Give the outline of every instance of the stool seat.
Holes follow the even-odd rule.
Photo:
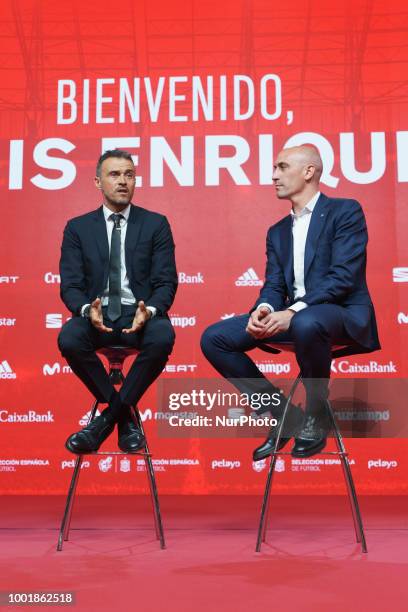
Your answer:
[[[109,361],[110,376],[111,380],[114,385],[117,385],[124,381],[122,371],[125,360],[130,356],[136,355],[140,352],[138,348],[116,345],[107,347],[102,347],[96,350],[97,354],[104,356]]]
[[[256,347],[265,352],[273,354],[278,354],[284,351],[294,353],[295,349],[294,343],[289,341],[276,343],[270,341],[263,343],[258,343]],[[334,344],[331,349],[332,353],[332,358],[337,358],[349,355],[365,352],[363,347],[353,344]]]
[[[108,362],[118,362],[124,363],[123,362],[127,357],[138,354],[140,350],[134,347],[123,346],[117,345],[106,347],[102,347],[96,350],[97,353],[107,358]]]

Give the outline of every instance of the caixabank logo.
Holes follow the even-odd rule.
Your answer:
[[[397,373],[397,365],[391,360],[385,363],[380,363],[371,359],[368,363],[359,364],[346,359],[342,360],[333,360],[331,366],[331,371],[334,373],[359,374],[363,373],[370,374],[376,373],[383,374],[393,374]]]
[[[187,284],[191,285],[204,284],[204,278],[203,273],[199,272],[192,274],[188,274],[184,272],[179,272],[178,275],[178,280],[179,284]]]
[[[12,412],[4,409],[0,411],[0,423],[54,423],[54,416],[49,409],[46,413],[39,413],[34,410],[29,410],[23,413],[17,412],[16,411]]]
[[[17,377],[16,373],[15,373],[7,360],[2,360],[4,361],[0,361],[0,379],[16,379]]]

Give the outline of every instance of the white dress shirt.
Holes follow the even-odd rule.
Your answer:
[[[120,219],[121,235],[121,304],[128,305],[136,304],[136,299],[131,290],[126,268],[125,251],[125,243],[127,227],[130,211],[130,203],[126,208],[119,213],[123,217]],[[112,233],[114,225],[114,222],[112,218],[113,212],[103,203],[103,211],[106,227],[110,253]],[[106,286],[101,297],[101,302],[103,307],[108,305],[109,297],[109,277]],[[145,306],[151,313],[151,317],[155,316],[157,309],[152,306]],[[88,304],[85,304],[81,309],[81,315],[83,315],[84,311]]]
[[[306,205],[300,213],[296,214],[291,209],[292,223],[293,249],[294,288],[294,295],[295,299],[305,295],[304,263],[305,247],[308,231],[313,210],[321,193],[317,192],[313,197]],[[291,310],[298,312],[308,306],[305,302],[299,301],[287,307]],[[260,303],[257,308],[264,306],[268,307],[272,313],[274,309],[269,303]]]

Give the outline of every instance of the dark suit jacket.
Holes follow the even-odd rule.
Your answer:
[[[346,330],[353,340],[367,351],[380,349],[374,310],[366,283],[366,247],[368,239],[367,230],[364,214],[358,201],[327,197],[321,194],[314,208],[309,226],[305,248],[304,274],[306,294],[296,300],[306,302],[310,306],[324,303],[340,305],[345,308],[344,319]],[[294,303],[294,294],[292,218],[288,215],[269,229],[267,236],[267,261],[265,282],[255,306],[266,301],[277,310],[282,310]]]
[[[165,315],[173,302],[178,282],[174,254],[174,244],[169,224],[165,216],[131,204],[126,234],[125,245],[126,268],[131,289],[137,301],[142,300],[148,305],[156,307],[158,315]],[[61,283],[61,297],[68,309],[75,315],[79,315],[82,306],[101,296],[107,284],[109,269],[109,246],[105,220],[102,207],[98,209],[70,220],[65,227],[61,251],[60,267]]]

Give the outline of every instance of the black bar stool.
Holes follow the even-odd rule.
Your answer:
[[[137,407],[132,409],[132,416],[135,423],[145,437],[146,443],[143,450],[133,454],[137,454],[143,456],[145,462],[149,485],[154,517],[156,536],[160,543],[161,550],[165,548],[165,542],[156,481],[153,467],[152,460],[139,411]],[[120,346],[113,346],[99,349],[98,348],[97,353],[106,357],[109,364],[109,377],[114,385],[123,383],[124,378],[123,371],[124,360],[129,356],[136,355],[139,351],[133,348]],[[62,519],[57,546],[57,552],[62,550],[64,540],[68,540],[70,528],[71,517],[81,466],[83,459],[83,455],[78,455],[75,465],[67,497],[64,514]],[[94,419],[99,402],[95,400],[89,417],[88,424]],[[98,452],[92,453],[92,455],[126,455],[126,453],[120,452]]]
[[[342,467],[348,494],[354,525],[357,542],[361,544],[362,553],[367,553],[367,548],[362,519],[347,452],[344,445],[342,436],[336,421],[330,402],[327,399],[327,405],[335,440],[336,440],[337,451],[318,453],[328,455],[336,455],[340,457]],[[290,452],[275,451],[274,450],[271,456],[261,511],[256,547],[256,552],[260,552],[262,543],[265,542],[267,528],[270,498],[274,469],[278,455],[290,455]],[[276,439],[275,449],[278,448],[289,406],[298,385],[301,380],[301,373],[299,373],[292,386],[288,395]],[[294,352],[294,347],[292,343],[266,344],[259,344],[258,348],[269,353],[278,354],[282,352],[282,349]],[[358,353],[363,352],[352,345],[347,346],[332,346],[332,359]]]

